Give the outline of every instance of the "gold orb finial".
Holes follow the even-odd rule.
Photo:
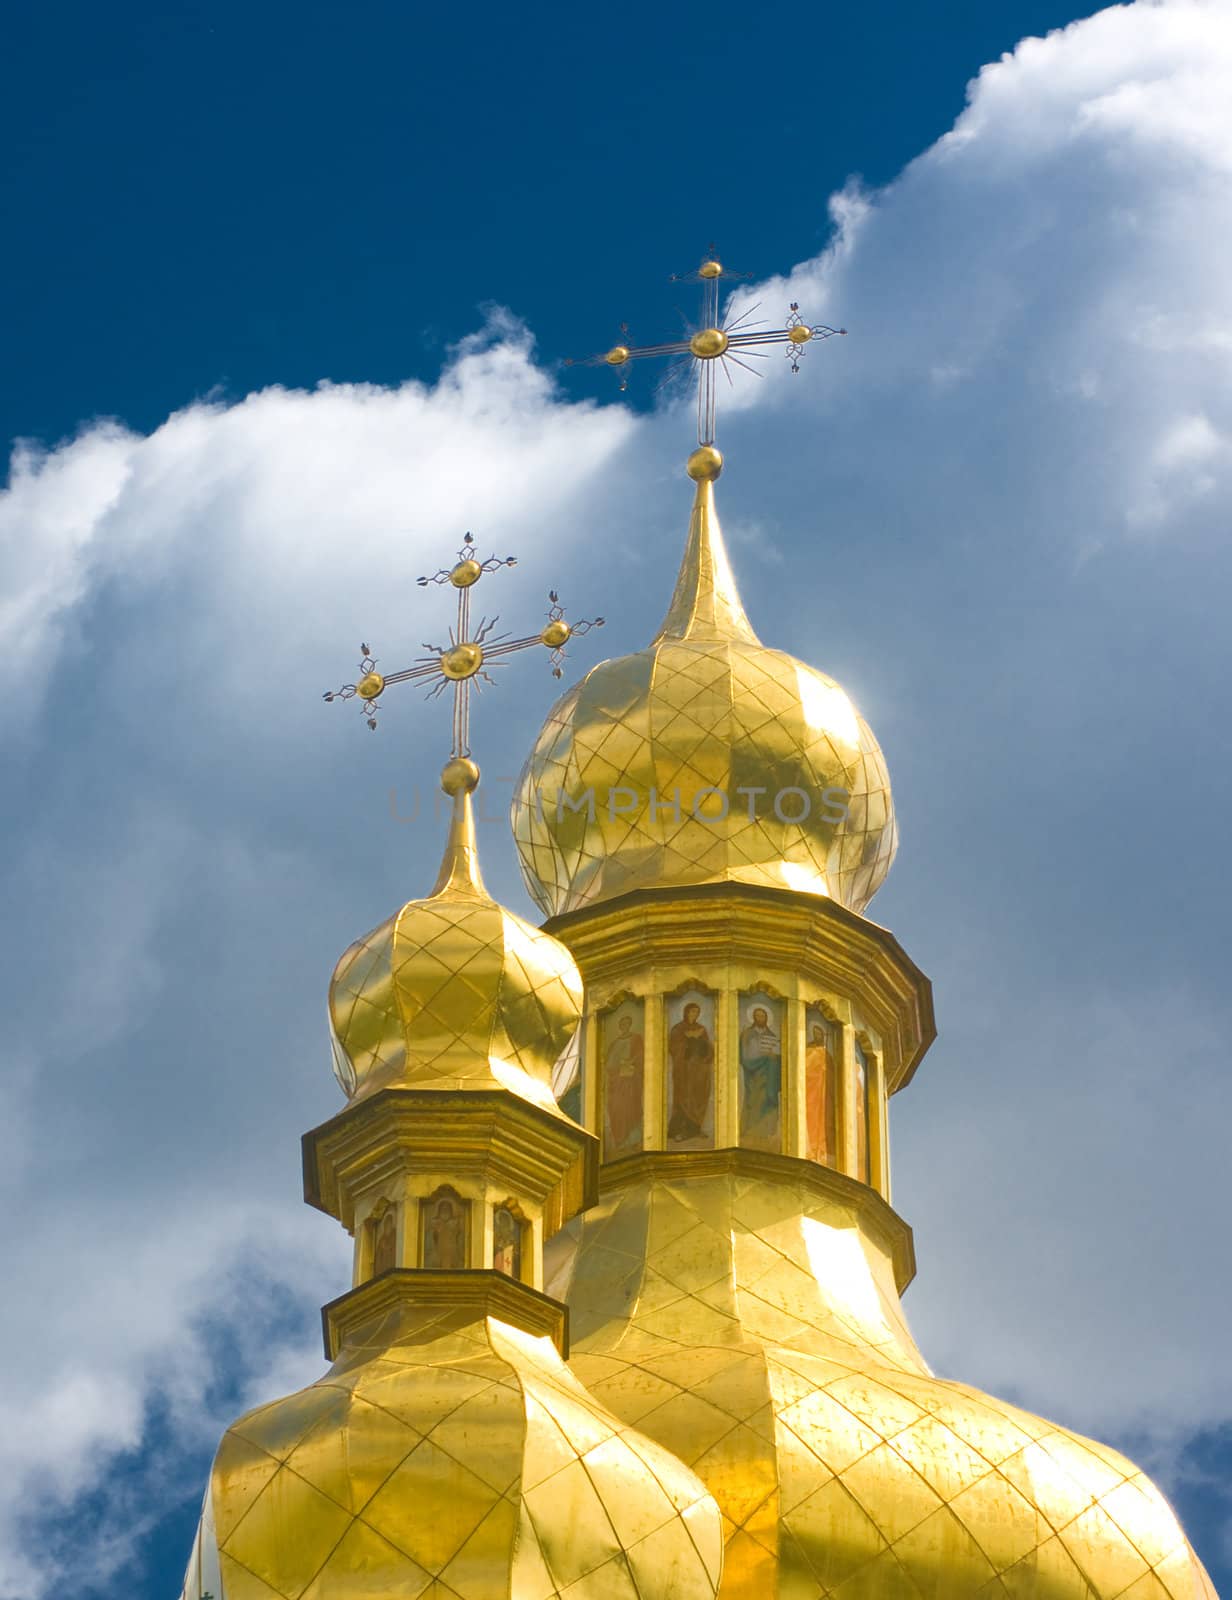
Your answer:
[[[572,635],[573,630],[570,625],[561,618],[552,620],[544,627],[539,636],[541,643],[547,647],[557,649],[563,646]]]
[[[470,556],[459,561],[451,570],[449,574],[449,581],[455,588],[466,588],[472,586],[482,574],[483,568],[479,562]]]
[[[698,276],[705,280],[718,278],[722,276],[723,269],[721,263],[716,259],[711,258],[703,262],[698,270]]]
[[[699,331],[690,338],[689,347],[692,354],[699,359],[708,360],[716,359],[724,354],[728,348],[729,340],[728,334],[718,327],[709,327]]]
[[[447,679],[455,681],[471,678],[480,670],[484,658],[482,646],[473,642],[462,642],[441,653],[439,659],[440,670]]]
[[[381,674],[375,671],[369,671],[358,683],[355,687],[357,695],[365,701],[375,701],[381,694],[385,686],[385,679]]]
[[[687,459],[686,468],[688,476],[698,482],[717,480],[723,468],[723,457],[720,451],[712,445],[703,445],[694,450]]]
[[[461,793],[473,793],[477,787],[480,779],[480,769],[474,761],[465,757],[455,757],[446,763],[442,770],[440,778],[441,789],[446,795],[453,797]]]
[[[606,363],[613,366],[620,366],[629,359],[630,353],[629,347],[622,345],[616,345],[609,350],[603,358]]]

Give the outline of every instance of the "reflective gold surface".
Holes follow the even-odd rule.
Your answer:
[[[547,1289],[572,1307],[572,1368],[593,1395],[694,1468],[720,1506],[726,1538],[721,1597],[779,1596],[781,1600],[912,1600],[1002,1596],[1078,1600],[1203,1600],[1214,1592],[1168,1506],[1147,1479],[1119,1454],[961,1384],[934,1377],[913,1343],[899,1307],[895,1260],[904,1227],[864,1186],[814,1165],[741,1151],[644,1157],[608,1168],[604,1199],[549,1246]]]
[[[572,634],[571,626],[560,618],[551,622],[541,631],[539,638],[544,645],[553,649],[558,648],[567,642]]]
[[[534,1337],[493,1316],[476,1318],[469,1309],[401,1307],[356,1330],[325,1377],[307,1389],[250,1413],[227,1430],[213,1467],[204,1521],[183,1594],[196,1600],[210,1578],[216,1600],[413,1600],[420,1595],[475,1600],[551,1600],[559,1595],[591,1600],[713,1600],[722,1545],[718,1515],[695,1476],[669,1453],[619,1422],[575,1380],[548,1337]]]
[[[392,1086],[448,1088],[502,1086],[555,1112],[550,1085],[553,1064],[577,1027],[582,1001],[581,979],[565,947],[497,904],[486,894],[478,872],[471,794],[464,789],[454,796],[454,819],[440,877],[430,898],[410,902],[343,954],[330,985],[329,1004],[338,1077],[349,1097],[359,1098]]]
[[[472,677],[481,669],[484,657],[482,647],[475,643],[465,642],[454,646],[440,655],[440,668],[445,677],[451,680],[461,680]]]
[[[722,471],[723,459],[721,452],[714,445],[699,445],[689,456],[686,463],[686,471],[688,476],[696,481],[707,480],[716,481]]]
[[[356,692],[363,700],[374,700],[380,696],[385,686],[385,680],[382,675],[374,671],[367,674],[356,684]]]
[[[512,1198],[531,1220],[533,1231],[524,1281],[541,1288],[541,1245],[566,1219],[594,1201],[597,1191],[595,1140],[564,1115],[551,1113],[502,1089],[469,1086],[462,1090],[390,1089],[352,1102],[340,1114],[303,1136],[304,1194],[306,1201],[336,1218],[357,1240],[354,1282],[363,1282],[375,1269],[362,1247],[365,1221],[379,1209],[394,1206],[401,1222],[392,1265],[411,1268],[434,1264],[423,1259],[423,1210],[445,1184],[469,1212],[469,1230],[458,1265],[484,1269],[493,1265],[492,1210]]]
[[[744,614],[719,529],[710,477],[698,483],[685,557],[666,621],[649,649],[599,665],[555,704],[520,777],[511,815],[526,886],[549,916],[642,888],[725,881],[761,884],[827,895],[859,911],[867,903],[890,869],[897,838],[888,774],[875,737],[838,683],[789,655],[762,647]],[[725,820],[706,819],[707,793],[717,790],[726,802]]]
[[[461,588],[471,587],[482,576],[483,568],[480,562],[472,557],[468,557],[458,562],[450,571],[449,580],[454,587]]]
[[[758,641],[740,604],[712,505],[723,457],[706,444],[688,462],[697,490],[686,554],[666,621],[649,650],[599,667],[555,707],[519,783],[513,822],[526,880],[554,920],[536,930],[490,900],[479,874],[471,799],[479,768],[459,753],[441,775],[454,812],[437,885],[345,953],[329,990],[336,1068],[350,1103],[304,1139],[305,1196],[355,1236],[353,1287],[322,1312],[330,1372],[306,1390],[251,1412],[226,1432],[213,1469],[182,1596],[189,1600],[885,1600],[1216,1600],[1209,1581],[1160,1493],[1120,1454],[930,1371],[910,1336],[899,1301],[916,1268],[911,1232],[889,1205],[888,1097],[908,1082],[935,1034],[930,985],[890,934],[857,914],[887,873],[896,843],[888,780],[876,742],[837,683]],[[744,785],[769,794],[847,791],[846,818],[743,816],[729,803]],[[610,788],[659,805],[607,807]],[[592,813],[577,800],[587,789],[604,795]]]
[[[701,359],[714,359],[720,356],[727,350],[729,341],[726,332],[716,327],[701,330],[692,336],[689,343],[692,354]]]
[[[441,787],[444,793],[452,797],[462,792],[472,792],[477,788],[480,778],[480,772],[476,762],[466,757],[453,757],[444,765],[441,775]]]

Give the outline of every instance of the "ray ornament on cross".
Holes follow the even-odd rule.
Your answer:
[[[378,660],[368,643],[361,643],[358,680],[323,694],[324,701],[359,699],[369,728],[375,730],[381,696],[388,687],[405,681],[425,684],[427,699],[434,699],[453,686],[453,759],[469,759],[469,716],[471,687],[494,683],[489,671],[510,655],[537,645],[547,648],[553,677],[562,677],[565,647],[569,640],[604,624],[602,617],[569,623],[556,590],[550,591],[545,623],[538,632],[517,638],[493,632],[500,618],[483,616],[472,624],[470,592],[485,574],[516,566],[516,556],[476,558],[472,533],[467,533],[454,563],[418,580],[419,586],[450,585],[457,591],[457,614],[446,643],[423,643],[425,654],[407,669],[385,674],[378,670]]]
[[[631,362],[643,359],[664,357],[670,364],[660,384],[664,384],[694,368],[697,381],[697,426],[699,450],[715,448],[717,402],[716,385],[719,368],[731,383],[731,364],[760,377],[749,361],[766,360],[770,347],[782,346],[793,373],[798,372],[804,348],[813,341],[846,334],[846,329],[807,323],[797,302],[791,302],[786,321],[780,326],[768,325],[765,320],[753,321],[760,302],[737,316],[721,316],[719,284],[725,281],[747,281],[752,275],[729,270],[719,261],[712,250],[693,273],[672,275],[671,282],[697,284],[702,287],[701,319],[685,338],[646,346],[633,346],[628,337],[628,324],[621,324],[621,339],[609,350],[578,361],[566,360],[565,365],[608,366],[617,371],[622,391],[627,387]]]

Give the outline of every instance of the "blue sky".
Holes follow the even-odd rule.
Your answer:
[[[1065,4],[870,5],[750,18],[740,7],[631,4],[614,11],[558,6],[467,9],[366,3],[341,19],[335,6],[213,3],[169,7],[20,7],[5,29],[2,205],[20,247],[3,252],[5,382],[0,433],[55,440],[98,414],[147,430],[193,397],[320,381],[392,382],[436,375],[447,346],[473,328],[478,305],[495,300],[528,321],[546,352],[585,353],[627,318],[649,337],[676,316],[662,284],[719,234],[725,255],[759,275],[815,252],[829,233],[823,200],[854,171],[879,185],[947,128],[961,107],[966,78],[1021,38],[1082,14]]]
[[[886,749],[904,834],[898,863],[872,908],[935,980],[941,1040],[893,1111],[895,1201],[916,1231],[921,1270],[906,1310],[933,1364],[1123,1446],[1160,1476],[1221,1590],[1232,1594],[1232,1425],[1224,1156],[1231,1113],[1224,822],[1232,796],[1227,645],[1232,477],[1231,18],[1225,5],[1177,0],[1086,14],[1048,5],[867,6],[817,19],[793,9],[627,7],[617,13],[208,8],[27,10],[10,23],[1,73],[5,285],[0,430],[17,445],[0,507],[0,708],[6,1051],[0,1070],[0,1189],[11,1223],[0,1252],[9,1297],[0,1388],[0,1600],[176,1593],[208,1460],[227,1417],[320,1371],[316,1308],[347,1282],[339,1232],[299,1202],[299,1134],[337,1108],[322,1023],[327,976],[344,946],[430,882],[440,837],[431,817],[395,822],[429,786],[445,733],[431,709],[393,700],[378,737],[319,691],[350,676],[361,637],[392,661],[440,628],[413,578],[447,558],[464,528],[523,558],[500,603],[509,620],[537,613],[548,585],[609,626],[572,649],[571,671],[646,641],[665,607],[687,510],[688,419],[639,374],[625,409],[602,373],[563,375],[558,358],[603,347],[622,318],[646,339],[673,332],[691,301],[666,283],[714,238],[770,307],[793,299],[852,333],[727,398],[720,507],[750,614],[763,637],[827,669],[849,688]],[[525,661],[475,714],[492,818],[481,838],[488,884],[525,910],[501,809],[553,687]]]

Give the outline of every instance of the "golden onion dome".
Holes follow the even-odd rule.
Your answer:
[[[492,1315],[477,1320],[461,1294],[458,1307],[387,1313],[379,1329],[345,1350],[319,1382],[244,1415],[226,1432],[217,1454],[180,1600],[269,1600],[296,1595],[303,1600],[496,1600],[557,1600],[715,1600],[722,1557],[721,1516],[699,1479],[674,1455],[619,1420],[574,1378],[547,1337],[534,1337]]]
[[[887,768],[875,737],[841,686],[826,674],[759,641],[742,607],[722,538],[713,495],[722,457],[710,447],[690,457],[689,472],[698,482],[684,558],[667,616],[649,648],[599,665],[554,705],[518,781],[511,813],[523,874],[531,894],[547,915],[557,915],[637,889],[723,882],[747,883],[825,895],[861,912],[884,880],[896,851],[897,833]]]
[[[439,877],[430,896],[409,902],[346,951],[336,966],[328,991],[335,1074],[352,1102],[387,1088],[446,1089],[503,1088],[556,1113],[550,1082],[552,1067],[578,1027],[583,990],[579,971],[565,946],[492,900],[480,877],[471,796],[480,776],[472,761],[454,760],[445,768],[441,785],[453,799],[453,817]]]

